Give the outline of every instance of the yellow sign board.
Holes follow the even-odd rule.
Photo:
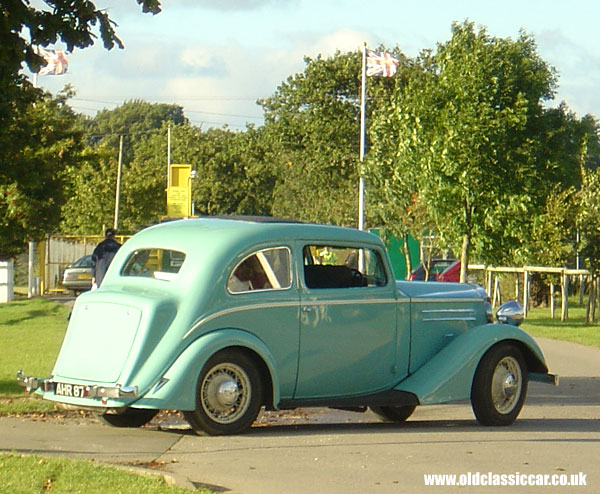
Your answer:
[[[167,217],[172,218],[179,218],[191,216],[191,165],[172,164],[169,171],[170,177],[170,185],[167,189]]]

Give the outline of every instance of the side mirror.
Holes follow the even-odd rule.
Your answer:
[[[496,317],[499,323],[508,324],[518,326],[523,322],[524,316],[522,305],[516,300],[512,300],[505,303],[501,305],[498,309],[496,313]]]

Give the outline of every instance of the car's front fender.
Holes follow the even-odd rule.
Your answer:
[[[494,345],[503,341],[512,341],[522,349],[529,371],[537,373],[547,373],[547,367],[542,351],[534,340],[528,334],[513,326],[501,324],[487,324],[470,330],[459,335],[439,352],[430,360],[407,378],[397,385],[395,389],[414,393],[418,398],[421,405],[461,400],[470,398],[472,383],[476,369],[483,355]]]
[[[210,357],[221,350],[232,347],[240,347],[254,352],[265,364],[270,374],[272,386],[273,404],[277,405],[280,399],[279,388],[279,381],[276,369],[275,361],[271,353],[259,338],[242,330],[234,329],[221,329],[202,336],[192,342],[182,353],[168,370],[150,391],[135,403],[134,407],[181,410],[194,410],[196,406],[197,380],[202,368]]]

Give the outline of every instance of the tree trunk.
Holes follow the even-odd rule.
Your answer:
[[[470,238],[470,234],[464,234],[463,239],[461,251],[461,259],[460,282],[462,283],[467,283],[468,266],[469,258]]]
[[[412,261],[410,255],[408,240],[408,233],[404,233],[403,238],[404,254],[405,258],[406,270],[406,279],[409,280],[413,268],[412,267]]]
[[[586,307],[586,324],[591,324],[594,318],[596,301],[597,296],[596,292],[597,288],[597,284],[595,279],[593,276],[590,284],[588,301]]]

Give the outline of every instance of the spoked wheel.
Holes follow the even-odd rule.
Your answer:
[[[522,409],[526,397],[528,382],[528,374],[524,359],[520,350],[514,344],[504,343],[495,346],[486,353],[480,362],[476,371],[471,392],[471,401],[473,410],[478,422],[483,425],[500,426],[509,425],[513,423]]]
[[[211,357],[204,367],[199,377],[196,402],[196,410],[184,412],[184,416],[196,433],[204,432],[213,435],[237,434],[244,431],[251,427],[258,414],[262,405],[262,386],[260,380],[260,375],[254,362],[245,355],[234,351],[226,350]]]
[[[371,406],[370,408],[372,412],[376,414],[381,420],[400,423],[404,422],[411,416],[414,411],[416,407],[414,406]]]
[[[100,414],[99,418],[104,422],[111,426],[125,428],[134,428],[143,426],[152,420],[157,414],[159,410],[151,409],[142,409],[128,408],[119,414]]]

